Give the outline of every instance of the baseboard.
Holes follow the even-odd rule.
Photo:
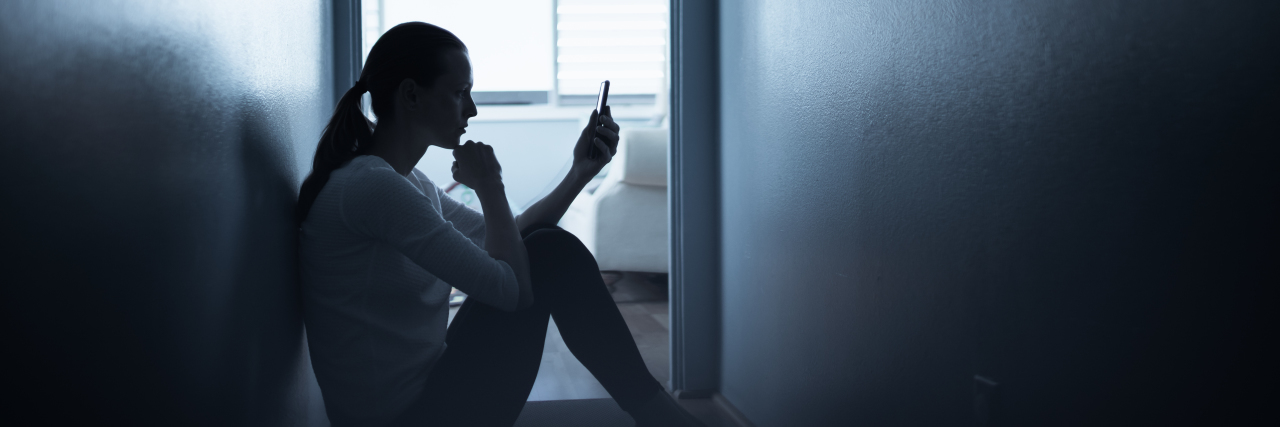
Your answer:
[[[716,392],[711,394],[711,399],[726,416],[738,427],[755,427],[753,423],[719,392]]]
[[[713,390],[675,390],[672,394],[673,397],[677,399],[702,399],[711,398],[715,391]]]

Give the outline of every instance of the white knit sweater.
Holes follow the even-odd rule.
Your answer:
[[[518,300],[518,283],[510,266],[489,256],[484,249],[484,216],[447,196],[416,168],[408,178],[398,174],[379,156],[359,156],[332,173],[301,227],[299,249],[304,314],[311,359],[332,425],[378,425],[405,410],[421,391],[425,380],[438,356],[444,351],[450,286],[456,287],[478,301],[500,308],[514,309]]]

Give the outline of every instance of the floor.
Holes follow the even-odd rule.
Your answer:
[[[665,278],[636,273],[615,274],[605,273],[604,278],[650,372],[660,383],[668,387],[669,364],[668,341],[668,304],[665,293]],[[607,399],[608,404],[615,408],[607,392],[582,364],[567,349],[552,319],[548,329],[541,366],[529,398],[530,402],[585,400],[568,405],[602,405],[585,399]],[[678,402],[710,427],[728,427],[737,425],[709,399],[683,399]],[[450,313],[450,321],[458,308],[454,307]],[[619,410],[604,408],[602,413],[607,414],[609,410]]]
[[[634,427],[634,420],[614,403],[612,399],[596,399],[532,401],[526,404],[513,427]],[[694,399],[679,401],[691,414],[698,418],[708,427],[745,427],[748,425],[734,423],[729,416],[722,413],[710,399]]]

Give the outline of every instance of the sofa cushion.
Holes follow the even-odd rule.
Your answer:
[[[665,128],[626,128],[621,130],[619,150],[613,162],[613,169],[609,174],[617,174],[620,181],[626,184],[667,187],[667,145],[669,129]]]

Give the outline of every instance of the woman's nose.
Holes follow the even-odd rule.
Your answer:
[[[464,107],[464,117],[467,118],[474,117],[478,115],[478,110],[476,105],[469,93],[466,98],[466,104]]]

